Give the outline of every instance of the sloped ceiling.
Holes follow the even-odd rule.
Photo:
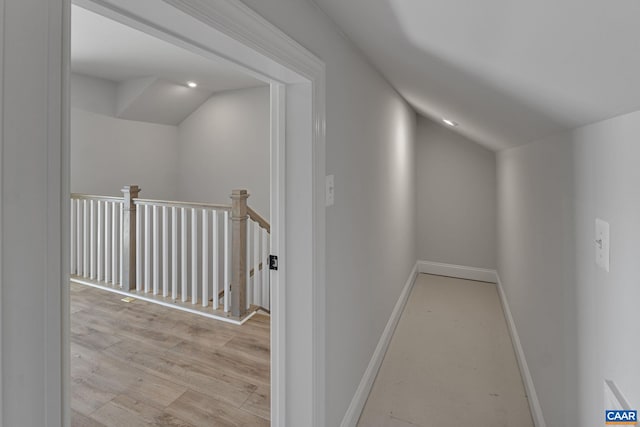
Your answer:
[[[211,94],[222,91],[261,86],[265,83],[243,73],[231,64],[221,59],[206,58],[75,5],[72,9],[71,54],[71,68],[74,73],[97,77],[116,83],[117,87],[117,99],[116,114],[119,118],[173,125],[178,124],[200,106]],[[185,86],[188,81],[197,82],[198,86],[195,90]]]
[[[456,130],[494,150],[520,145],[560,131],[640,109],[640,2],[633,0],[602,1],[598,0],[542,0],[521,2],[506,0],[462,1],[439,0],[314,0],[323,9],[417,111],[438,121],[444,117],[460,123]]]

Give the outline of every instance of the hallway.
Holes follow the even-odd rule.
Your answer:
[[[494,284],[423,274],[419,274],[396,330],[358,424],[361,427],[443,427],[467,425],[482,427],[533,427],[526,396],[497,291]]]

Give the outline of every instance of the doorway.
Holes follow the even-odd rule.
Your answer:
[[[270,84],[228,66],[223,59],[206,58],[81,7],[72,4],[71,29],[71,263],[70,309],[71,313],[71,424],[112,426],[150,424],[208,425],[217,424],[268,425],[270,418],[270,291],[268,264],[270,234],[278,231],[269,225],[270,199]],[[236,189],[246,189],[245,198],[236,198]]]
[[[324,65],[312,55],[269,24],[237,0],[216,4],[187,5],[180,1],[156,2],[152,1],[128,2],[120,0],[99,1],[77,0],[76,4],[204,56],[222,57],[230,64],[269,82],[271,105],[271,190],[272,194],[271,221],[279,231],[271,240],[271,253],[279,257],[278,271],[271,273],[272,292],[271,343],[271,419],[273,425],[283,425],[285,419],[299,425],[323,425],[324,403],[324,105]],[[296,283],[295,287],[287,287],[287,283]]]

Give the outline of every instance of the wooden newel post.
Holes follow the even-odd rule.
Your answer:
[[[246,312],[246,287],[247,279],[246,275],[247,233],[247,199],[249,196],[247,190],[233,190],[231,195],[232,203],[231,217],[232,221],[232,276],[230,291],[231,289],[231,312],[234,317],[242,317]]]
[[[123,214],[122,233],[121,237],[122,241],[122,290],[132,290],[136,289],[136,206],[133,199],[137,198],[141,189],[136,185],[125,186],[121,191],[123,192]]]

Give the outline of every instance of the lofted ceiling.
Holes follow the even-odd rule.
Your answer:
[[[116,116],[126,119],[176,125],[196,109],[215,92],[260,86],[267,84],[242,72],[236,67],[222,59],[216,60],[204,57],[73,4],[72,9],[71,42],[71,72],[105,79],[117,84],[117,97]],[[188,81],[198,82],[197,89],[186,88]]]
[[[445,117],[460,124],[455,129],[489,148],[497,150],[524,144],[561,131],[640,109],[640,54],[640,3],[636,0],[619,0],[612,2],[601,0],[545,0],[518,2],[508,0],[462,1],[438,0],[314,0],[337,24],[409,103],[420,113],[439,121]]]

